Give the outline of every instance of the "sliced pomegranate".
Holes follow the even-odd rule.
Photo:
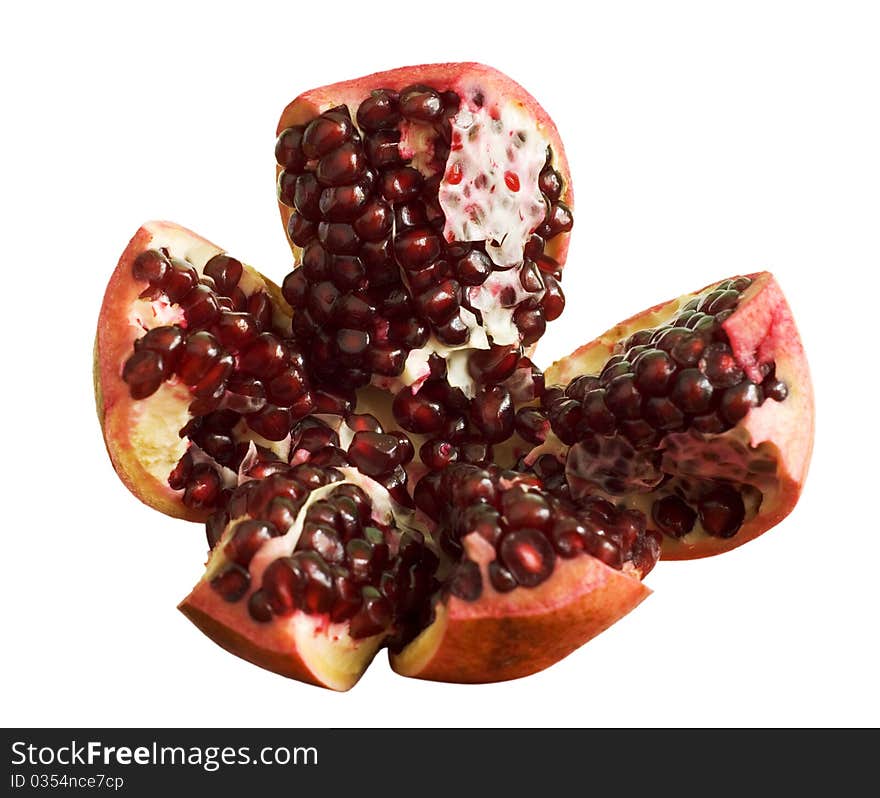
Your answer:
[[[311,351],[310,368],[320,382],[359,386],[371,381],[395,390],[408,385],[416,389],[429,374],[428,358],[435,353],[449,360],[449,382],[472,396],[479,378],[468,367],[469,356],[492,345],[533,347],[549,321],[561,314],[565,299],[559,286],[572,224],[572,192],[565,154],[555,125],[534,98],[508,76],[474,62],[414,66],[383,72],[305,92],[288,105],[279,121],[276,148],[279,205],[293,251],[301,264],[283,282],[284,295],[297,312],[293,328],[295,338]]]
[[[725,280],[637,314],[550,367],[545,374],[548,387],[539,406],[531,408],[533,416],[547,418],[553,433],[524,459],[527,464],[546,466],[545,454],[565,460],[566,481],[558,489],[575,500],[595,494],[610,496],[645,513],[653,527],[663,532],[663,558],[676,559],[700,557],[723,552],[751,540],[782,520],[795,507],[806,477],[813,444],[814,408],[809,369],[790,307],[772,274],[764,272]]]
[[[279,206],[297,263],[280,288],[193,232],[167,222],[152,222],[137,230],[109,281],[100,314],[95,349],[95,386],[99,417],[113,466],[136,497],[169,515],[204,521],[210,553],[205,573],[179,608],[211,638],[239,656],[286,676],[341,691],[352,688],[380,648],[388,647],[393,669],[406,676],[457,682],[490,682],[516,678],[547,668],[628,613],[650,593],[642,581],[660,558],[685,559],[720,553],[756,537],[791,513],[807,475],[813,440],[813,402],[809,371],[790,308],[770,273],[732,277],[632,317],[542,372],[531,361],[538,339],[566,305],[560,282],[572,224],[570,179],[561,140],[546,112],[518,84],[487,66],[464,63],[424,65],[380,73],[303,93],[281,114],[276,143]]]
[[[438,559],[424,543],[398,528],[390,496],[379,484],[348,468],[338,469],[304,464],[286,467],[263,479],[246,479],[233,492],[228,506],[211,517],[208,528],[216,531],[205,575],[179,607],[200,629],[226,649],[262,667],[299,680],[337,690],[347,690],[356,683],[399,619],[405,616],[404,606],[422,606],[429,590]],[[407,583],[410,566],[419,562],[424,585]],[[383,580],[394,580],[398,592],[383,589]],[[404,566],[401,547],[410,546]]]
[[[538,477],[492,466],[487,468],[458,464],[422,477],[416,492],[419,507],[452,563],[430,622],[414,639],[390,642],[391,667],[402,675],[434,680],[460,682],[494,682],[521,677],[549,667],[619,620],[651,593],[641,580],[654,567],[660,552],[659,534],[648,529],[643,515],[598,499],[578,504],[552,495]]]
[[[420,514],[437,536],[416,529],[419,518],[396,502],[381,485],[350,468],[323,468],[306,463],[285,467],[259,480],[255,472],[245,471],[226,508],[213,514],[207,525],[211,552],[206,573],[179,608],[216,642],[239,656],[289,677],[338,690],[352,687],[381,646],[390,648],[394,668],[405,675],[449,681],[496,681],[525,675],[553,664],[629,611],[649,593],[639,580],[653,567],[659,553],[658,535],[647,531],[644,518],[609,505],[576,506],[547,494],[534,476],[461,464],[449,467],[431,491],[442,511]]]
[[[95,385],[98,413],[110,459],[123,482],[140,500],[170,515],[199,521],[225,502],[236,483],[236,473],[251,443],[287,458],[292,425],[317,407],[299,351],[289,339],[290,312],[277,286],[212,243],[189,230],[168,222],[150,222],[137,231],[122,255],[108,283],[99,317],[95,348]]]

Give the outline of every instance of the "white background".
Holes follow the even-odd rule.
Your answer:
[[[566,3],[464,2],[354,5],[337,3],[18,3],[6,6],[0,34],[2,76],[2,204],[3,516],[0,555],[3,625],[0,691],[3,724],[39,726],[873,726],[880,722],[877,589],[880,543],[877,515],[877,315],[880,256],[880,27],[875,4],[846,2],[580,3],[578,15],[554,19]],[[768,269],[775,272],[795,312],[814,373],[818,424],[812,469],[801,501],[790,518],[755,542],[715,559],[659,565],[646,581],[655,594],[610,630],[545,672],[512,683],[482,686],[435,684],[396,677],[381,655],[353,691],[336,695],[261,671],[217,648],[174,609],[200,574],[205,552],[203,530],[142,507],[118,482],[105,454],[93,405],[90,350],[104,285],[130,236],[146,219],[167,218],[190,227],[279,280],[292,264],[275,205],[273,147],[277,116],[289,100],[305,89],[389,67],[440,60],[481,60],[506,72],[537,96],[562,130],[576,186],[576,223],[564,285],[570,305],[543,340],[538,358],[543,365],[642,308],[732,274]]]

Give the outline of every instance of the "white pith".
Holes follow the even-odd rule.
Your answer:
[[[535,121],[519,106],[507,103],[490,108],[488,102],[479,108],[470,101],[464,103],[452,120],[452,148],[439,190],[439,200],[446,217],[444,235],[447,241],[485,241],[487,253],[495,264],[509,267],[521,262],[526,241],[544,219],[546,206],[538,184],[539,175],[545,165],[548,142],[538,131]],[[515,176],[520,186],[514,191],[506,182],[507,175]],[[454,169],[460,171],[461,179],[454,184],[449,178]],[[478,179],[486,181],[485,185],[477,186]]]
[[[160,483],[165,484],[171,471],[185,453],[190,441],[179,436],[179,431],[189,420],[188,406],[191,398],[187,389],[177,381],[163,383],[149,399],[133,402],[131,410],[131,444],[143,468]]]

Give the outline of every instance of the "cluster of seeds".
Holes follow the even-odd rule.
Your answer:
[[[673,538],[679,539],[692,532],[698,520],[703,531],[713,537],[732,538],[740,529],[746,517],[746,510],[741,487],[724,481],[691,479],[684,482],[668,476],[660,484],[651,503],[650,521],[659,532]],[[552,454],[542,454],[529,467],[521,461],[517,466],[522,472],[535,474],[541,481],[548,493],[566,503],[573,503],[579,507],[589,506],[598,501],[597,496],[588,494],[582,498],[573,498],[567,477],[565,464]]]
[[[722,324],[735,310],[742,292],[751,284],[749,278],[742,277],[722,283],[690,301],[664,325],[635,332],[619,345],[619,352],[610,357],[599,374],[578,376],[568,386],[550,386],[542,398],[542,408],[556,436],[569,445],[591,435],[622,435],[637,449],[653,449],[666,433],[692,429],[705,433],[720,433],[732,428],[753,408],[759,406],[767,397],[781,402],[787,395],[787,386],[776,378],[772,365],[766,364],[762,383],[750,381],[735,358]]]
[[[439,561],[419,531],[404,531],[375,519],[371,497],[359,486],[343,481],[341,472],[309,463],[287,468],[260,480],[245,481],[233,494],[227,509],[211,520],[214,529],[224,528],[232,517],[234,525],[224,538],[223,552],[226,563],[214,577],[210,585],[227,601],[238,602],[248,595],[248,612],[256,622],[265,623],[300,610],[312,615],[326,615],[332,623],[347,622],[350,636],[360,638],[386,633],[397,641],[407,641],[430,621],[430,599],[440,586],[435,576]],[[323,497],[311,502],[305,511],[301,533],[292,552],[271,561],[262,572],[256,590],[248,567],[265,542],[288,533],[315,489],[340,482]]]
[[[133,277],[148,284],[140,298],[178,306],[182,316],[180,323],[153,327],[135,342],[134,350],[123,366],[122,376],[133,399],[144,399],[155,393],[165,381],[174,379],[188,388],[193,398],[189,409],[194,419],[181,432],[221,465],[236,469],[246,448],[235,430],[245,428],[270,441],[284,440],[295,422],[318,408],[319,401],[309,382],[301,351],[274,329],[271,298],[262,290],[246,295],[239,285],[244,266],[236,259],[221,253],[208,260],[201,274],[191,262],[170,255],[167,250],[151,249],[143,252],[133,261]],[[222,497],[222,479],[210,462],[194,463],[189,451],[171,475],[171,488],[184,490],[183,502],[192,507],[214,507]]]
[[[469,290],[482,285],[494,271],[510,268],[496,265],[485,251],[485,242],[449,242],[443,236],[445,217],[437,195],[450,153],[458,147],[450,122],[461,106],[458,94],[416,84],[398,92],[385,89],[374,90],[357,108],[354,120],[347,105],[331,108],[305,124],[284,129],[276,142],[276,159],[282,168],[278,182],[279,201],[293,209],[287,228],[291,242],[302,249],[302,264],[287,276],[282,287],[285,298],[297,311],[292,329],[297,340],[308,343],[311,367],[318,380],[357,386],[368,383],[373,375],[393,377],[401,375],[409,352],[425,345],[432,334],[442,345],[466,345],[471,333],[462,311],[470,311],[478,323],[481,313],[470,304]],[[512,286],[497,299],[502,306],[510,307],[524,343],[531,344],[543,333],[546,321],[556,318],[564,307],[559,264],[543,252],[546,241],[571,230],[572,214],[560,199],[564,186],[549,153],[538,183],[546,203],[546,217],[527,241],[518,277],[522,292]],[[418,167],[404,137],[419,139]]]
[[[433,355],[429,362],[432,376],[414,392],[406,387],[396,394],[392,404],[393,417],[405,431],[428,437],[419,448],[420,459],[430,469],[442,469],[454,461],[485,465],[492,461],[493,445],[507,440],[514,434],[515,406],[515,393],[507,384],[517,371],[526,375],[532,394],[541,390],[543,376],[530,360],[522,355],[516,346],[493,346],[489,349],[473,352],[469,363],[470,373],[481,387],[470,400],[460,389],[451,387],[446,379],[444,361]]]
[[[291,462],[304,459],[315,465],[326,466],[353,466],[383,486],[397,503],[405,507],[413,505],[408,486],[408,474],[405,466],[413,459],[415,452],[410,438],[399,430],[385,431],[379,421],[372,414],[348,412],[343,417],[344,428],[349,434],[348,446],[343,448],[339,431],[322,420],[312,416],[305,418],[293,429]]]
[[[644,575],[653,567],[659,557],[659,534],[648,529],[644,515],[638,511],[619,508],[605,499],[593,497],[577,505],[548,491],[538,475],[459,463],[451,465],[443,471],[427,473],[417,484],[415,498],[418,507],[438,524],[438,541],[448,554],[459,560],[462,556],[462,537],[478,533],[496,549],[496,558],[488,565],[488,578],[497,592],[507,592],[519,586],[529,588],[539,585],[552,575],[557,558],[573,558],[585,552],[620,570],[628,561]],[[446,586],[455,595],[470,602],[479,599],[483,589],[481,572],[475,562],[465,558],[460,560]]]

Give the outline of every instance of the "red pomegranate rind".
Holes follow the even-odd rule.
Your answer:
[[[744,522],[733,537],[716,537],[695,532],[679,538],[663,536],[662,559],[690,559],[718,554],[748,542],[777,524],[792,511],[801,493],[810,462],[814,429],[814,404],[809,367],[791,310],[775,278],[768,271],[747,275],[753,282],[744,292],[736,309],[722,324],[738,363],[749,378],[761,380],[761,364],[775,363],[775,375],[787,386],[788,396],[782,401],[768,399],[750,411],[734,428],[719,436],[707,435],[704,440],[731,439],[776,465],[773,473],[763,475],[758,486],[763,494],[758,511]],[[651,328],[685,305],[692,297],[703,293],[718,283],[714,283],[698,291],[655,306],[626,320],[552,365],[545,374],[548,384],[566,384],[579,375],[593,373],[610,357],[619,341],[639,330]],[[675,455],[666,450],[664,464],[676,466]]]
[[[94,384],[97,411],[107,450],[113,466],[123,483],[141,501],[167,515],[193,521],[204,521],[209,511],[185,506],[181,499],[182,491],[171,489],[167,483],[169,472],[187,446],[178,434],[192,397],[184,386],[167,383],[161,391],[161,400],[157,400],[158,393],[143,400],[132,399],[129,386],[121,379],[123,365],[132,352],[135,341],[144,334],[144,328],[132,320],[133,310],[148,283],[136,280],[132,273],[132,266],[139,253],[170,245],[179,255],[190,255],[204,261],[225,250],[190,230],[168,221],[151,221],[142,226],[130,240],[109,280],[99,314],[94,350]],[[263,286],[273,300],[274,312],[289,318],[280,289],[247,265],[246,271]],[[139,421],[150,413],[150,428],[139,434]]]
[[[551,145],[554,155],[554,166],[564,179],[564,188],[560,199],[572,210],[574,201],[569,168],[562,142],[555,124],[536,99],[519,84],[501,72],[483,64],[472,62],[454,62],[410,66],[376,73],[306,91],[293,100],[284,110],[277,127],[276,136],[289,127],[306,123],[328,109],[345,103],[354,111],[372,89],[385,88],[398,91],[414,83],[428,84],[439,91],[455,90],[462,94],[475,87],[486,87],[494,95],[518,102],[537,123]],[[564,265],[568,251],[569,235],[559,235],[547,242],[545,253]],[[285,228],[293,209],[279,202],[279,207]],[[277,166],[276,177],[283,167]]]
[[[519,678],[542,670],[557,662],[606,629],[633,609],[652,592],[631,572],[616,570],[589,556],[557,561],[552,578],[535,588],[502,594],[492,589],[487,570],[488,562],[496,556],[491,546],[475,533],[462,541],[472,560],[480,564],[484,595],[474,603],[452,596],[437,608],[435,621],[401,652],[390,656],[391,667],[401,675],[430,680],[466,683],[498,682]]]

